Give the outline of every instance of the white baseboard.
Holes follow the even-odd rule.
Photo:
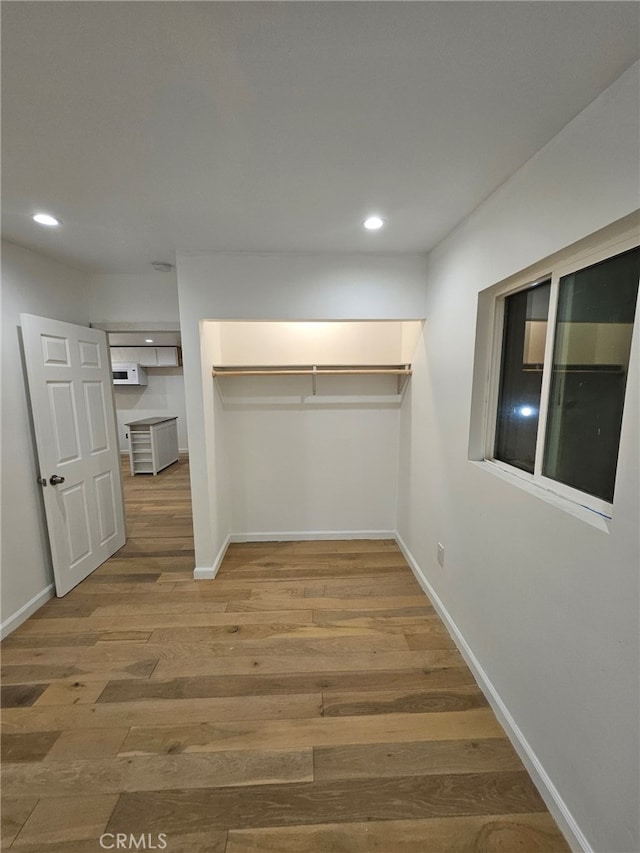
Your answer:
[[[418,563],[400,535],[396,531],[395,538],[418,582],[429,598],[448,630],[502,726],[528,771],[533,781],[572,850],[584,853],[595,853],[537,756],[462,634],[443,603],[421,569]]]
[[[195,580],[215,579],[227,549],[231,542],[261,542],[284,541],[332,540],[373,539],[396,539],[396,534],[394,530],[373,531],[362,530],[358,531],[335,531],[267,532],[235,533],[227,536],[216,557],[211,567],[195,567],[193,574]]]
[[[193,574],[195,580],[215,578],[222,562],[230,542],[290,541],[372,539],[396,539],[396,533],[392,530],[384,531],[320,531],[244,533],[228,535],[218,553],[211,567],[195,567]],[[0,638],[3,638],[31,615],[54,594],[54,585],[50,585],[4,622],[1,626]]]
[[[321,540],[390,539],[395,540],[396,534],[394,530],[360,530],[356,531],[303,531],[289,532],[278,531],[238,533],[231,534],[230,542],[259,542],[282,541],[300,541]]]
[[[45,589],[40,592],[7,619],[0,625],[0,639],[4,639],[7,636],[41,607],[48,600],[54,596],[55,584],[50,584]]]
[[[227,536],[217,555],[211,567],[195,567],[193,574],[194,580],[210,580],[215,578],[222,562],[231,539],[231,537]]]

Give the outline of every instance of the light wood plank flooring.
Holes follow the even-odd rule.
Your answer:
[[[396,546],[391,540],[232,544],[216,580],[195,582],[188,467],[183,459],[156,477],[124,475],[129,537],[124,548],[63,599],[52,600],[2,643],[3,711],[3,848],[30,853],[97,853],[102,833],[108,846],[119,832],[173,853],[462,853],[527,853],[569,850],[469,671]]]

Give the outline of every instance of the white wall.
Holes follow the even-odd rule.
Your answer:
[[[219,344],[215,364],[220,366],[299,365],[397,365],[410,360],[421,332],[421,321],[327,321],[322,322],[278,321],[219,321],[206,324],[204,332],[219,335]]]
[[[246,404],[244,411],[232,411],[216,389],[210,373],[216,347],[204,336],[200,341],[200,320],[255,320],[418,319],[423,317],[425,260],[422,256],[227,254],[178,255],[178,282],[189,431],[197,567],[212,567],[229,533],[300,532],[356,529],[393,528],[397,461],[398,409],[388,411],[382,407],[359,409],[353,404],[337,404],[334,409],[294,407],[286,419],[280,403],[255,402]],[[331,453],[347,467],[340,470],[341,495],[328,482]],[[362,509],[353,507],[360,477],[370,489]],[[283,389],[254,384],[252,394],[282,396]],[[320,441],[320,455],[312,456],[310,439]]]
[[[621,444],[614,517],[608,534],[491,475],[467,460],[478,292],[637,209],[640,180],[638,158],[638,64],[593,103],[492,196],[431,254],[428,269],[427,324],[402,414],[398,529],[416,562],[443,603],[522,732],[591,848],[614,853],[640,850],[638,818],[639,637],[638,633],[639,413],[639,328],[637,323]],[[445,545],[445,568],[436,563],[437,541]]]
[[[35,482],[39,473],[31,427],[26,384],[19,338],[20,312],[29,313],[87,326],[89,319],[88,281],[86,275],[14,244],[2,242],[2,532],[1,543],[2,623],[5,630],[15,627],[21,618],[12,618],[31,601],[35,607],[44,602],[54,581],[40,486]]]
[[[399,404],[379,401],[395,399],[395,378],[352,377],[347,383],[352,393],[344,395],[345,380],[322,376],[318,381],[319,396],[311,397],[311,381],[308,377],[262,378],[224,379],[215,386],[220,395],[229,471],[226,493],[231,515],[230,533],[237,535],[260,534],[265,538],[274,533],[366,534],[387,532],[390,536],[395,529],[399,418]],[[324,404],[325,394],[332,400]]]
[[[176,274],[172,271],[141,274],[95,274],[90,277],[90,292],[89,309],[91,322],[99,327],[125,331],[135,328],[148,330],[179,329],[179,313]],[[129,449],[124,422],[153,416],[177,415],[179,451],[188,451],[188,445],[183,370],[179,368],[152,368],[147,370],[148,386],[116,387],[115,400],[121,452]]]
[[[90,297],[89,310],[92,323],[100,324],[107,323],[111,325],[121,323],[124,331],[129,323],[141,323],[150,322],[150,329],[163,329],[163,323],[177,323],[179,317],[176,275],[175,271],[134,274],[95,274],[90,276]]]

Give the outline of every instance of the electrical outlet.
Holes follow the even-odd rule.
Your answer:
[[[445,549],[443,544],[439,543],[437,545],[437,560],[440,566],[444,568],[444,559]]]

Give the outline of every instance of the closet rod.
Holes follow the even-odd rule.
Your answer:
[[[361,375],[390,375],[407,376],[413,374],[410,365],[402,366],[382,366],[378,367],[336,366],[327,367],[317,366],[285,367],[276,366],[270,367],[219,367],[213,366],[211,375],[215,378],[221,376],[249,376],[272,375]]]
[[[325,366],[310,365],[285,367],[281,366],[246,367],[233,366],[219,367],[212,366],[212,375],[214,379],[223,376],[267,376],[308,375],[312,377],[312,392],[315,396],[317,391],[316,382],[318,375],[382,375],[397,376],[398,392],[400,395],[412,372],[411,364],[404,365],[356,366],[339,365]]]

